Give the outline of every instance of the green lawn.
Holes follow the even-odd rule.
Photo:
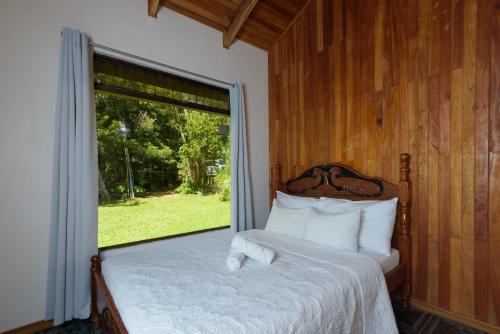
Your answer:
[[[218,195],[208,195],[160,194],[128,201],[117,201],[100,204],[98,211],[98,246],[102,247],[135,241],[205,229],[230,225],[230,213],[229,202],[223,202],[219,200]]]

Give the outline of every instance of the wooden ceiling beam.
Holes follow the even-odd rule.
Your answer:
[[[157,15],[159,8],[160,0],[148,0],[148,15],[155,18],[157,17]]]
[[[234,41],[238,33],[258,1],[259,0],[244,0],[239,7],[232,21],[223,34],[223,44],[224,48],[229,48]]]

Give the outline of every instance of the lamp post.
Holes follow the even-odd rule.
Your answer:
[[[135,198],[134,193],[134,186],[133,177],[128,148],[127,143],[126,141],[130,133],[130,130],[126,125],[125,121],[122,121],[121,124],[120,128],[118,130],[119,134],[122,136],[124,143],[125,160],[126,164],[126,169],[129,188],[129,192],[128,190],[130,200]]]

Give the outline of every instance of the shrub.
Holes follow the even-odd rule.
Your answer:
[[[230,175],[229,168],[226,167],[220,171],[215,178],[215,182],[217,187],[217,192],[221,201],[225,202],[230,200],[230,186],[231,180]]]
[[[224,202],[229,201],[230,199],[230,185],[226,185],[219,193],[219,199]]]
[[[187,182],[183,183],[175,190],[177,193],[186,194],[198,194],[202,193],[202,192],[196,184],[191,182]]]

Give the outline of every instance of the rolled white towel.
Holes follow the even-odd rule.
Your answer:
[[[234,271],[239,270],[242,264],[246,258],[246,255],[231,248],[228,255],[226,262],[227,266],[230,270],[234,272]]]
[[[266,264],[270,264],[273,260],[275,255],[273,250],[268,248],[253,241],[246,239],[243,235],[236,234],[233,238],[231,246],[234,250],[240,252],[249,257],[258,261]]]

